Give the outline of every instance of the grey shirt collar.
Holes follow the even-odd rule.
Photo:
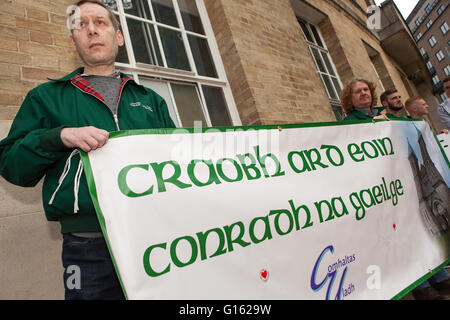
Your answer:
[[[120,73],[119,71],[115,71],[115,72],[109,75],[103,76],[103,77],[107,77],[116,78],[116,79],[120,78]],[[95,76],[102,77],[101,75],[92,74],[88,74],[84,73],[80,75],[83,77],[88,77]]]

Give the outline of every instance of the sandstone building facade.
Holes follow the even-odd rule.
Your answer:
[[[417,94],[428,96],[430,77],[405,23],[392,1],[385,1],[380,8],[373,9],[374,0],[279,0],[275,2],[266,0],[217,0],[156,0],[152,2],[133,0],[103,0],[117,13],[126,41],[117,64],[120,69],[133,75],[136,80],[154,88],[168,101],[172,116],[178,126],[193,126],[193,120],[202,121],[205,126],[228,125],[255,125],[259,124],[334,121],[340,117],[339,94],[342,87],[354,77],[364,77],[378,84],[378,93],[395,86],[405,98]],[[0,5],[0,67],[2,71],[0,91],[0,120],[12,120],[28,90],[47,79],[62,76],[81,64],[69,44],[66,11],[75,2],[71,0],[5,0]],[[187,106],[182,97],[191,97],[193,102]],[[372,29],[366,24],[370,18],[374,21]]]

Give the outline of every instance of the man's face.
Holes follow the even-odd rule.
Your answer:
[[[421,99],[420,99],[416,101],[415,106],[416,108],[416,112],[420,115],[427,115],[428,113],[428,109],[429,107],[425,100]]]
[[[70,37],[70,41],[73,49],[76,50],[83,62],[89,66],[95,66],[113,64],[118,52],[118,46],[123,45],[123,36],[119,30],[115,31],[112,23],[108,15],[108,11],[99,5],[92,3],[85,3],[79,7],[80,17],[76,24],[78,27],[74,29]]]
[[[392,110],[399,110],[403,109],[404,106],[400,95],[398,92],[393,92],[395,93],[390,94],[386,97],[387,107]]]
[[[370,89],[368,85],[364,82],[358,81],[353,85],[352,92],[352,103],[355,108],[359,109],[370,108],[372,104],[372,97]]]
[[[444,85],[444,89],[446,94],[449,99],[450,97],[450,81],[448,81],[443,84]]]

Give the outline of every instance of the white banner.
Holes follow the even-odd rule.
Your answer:
[[[121,282],[128,299],[388,299],[402,297],[421,282],[449,262],[450,180],[449,165],[428,125],[422,121],[385,121],[373,123],[332,123],[195,130],[173,129],[117,132],[102,149],[82,155],[91,194]]]
[[[444,133],[437,136],[439,142],[448,160],[449,158],[450,160],[450,133],[446,134]]]

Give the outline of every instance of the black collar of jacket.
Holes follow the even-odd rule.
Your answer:
[[[362,111],[358,109],[354,108],[356,109],[353,112],[355,117],[356,117],[359,119],[367,119],[368,115]],[[386,109],[386,107],[384,106],[380,106],[378,107],[372,107],[371,110],[376,112],[376,114],[374,116],[380,115],[382,111]]]

